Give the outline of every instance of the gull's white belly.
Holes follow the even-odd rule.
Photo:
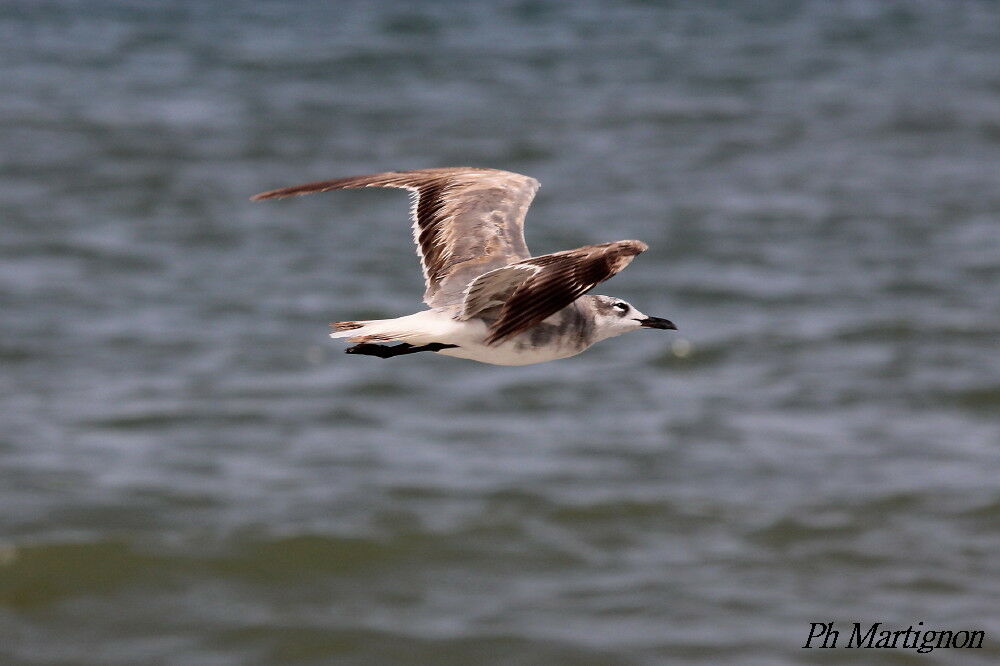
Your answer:
[[[442,328],[435,337],[436,341],[459,346],[452,348],[446,348],[436,353],[443,355],[468,359],[489,364],[515,366],[534,364],[570,357],[582,352],[589,345],[583,346],[567,341],[563,344],[552,344],[557,340],[551,340],[549,344],[538,346],[531,344],[531,337],[529,333],[519,335],[495,345],[487,345],[483,342],[489,334],[487,326],[481,319],[458,321],[449,318],[449,322],[438,321]]]
[[[478,318],[463,320],[455,319],[453,313],[445,309],[433,309],[394,319],[366,322],[359,328],[336,332],[330,337],[339,337],[374,335],[382,336],[379,341],[396,341],[416,345],[439,343],[457,346],[439,350],[439,354],[491,364],[515,366],[539,363],[573,356],[583,351],[592,344],[593,340],[581,336],[578,330],[559,325],[561,315],[557,313],[535,327],[495,345],[484,344],[490,333],[487,323]]]
[[[446,348],[436,353],[443,355],[468,359],[489,364],[513,366],[525,365],[545,362],[569,357],[580,353],[584,349],[575,349],[564,347],[547,347],[543,348],[517,345],[516,340],[506,342],[492,346],[487,346],[480,343],[467,344],[452,348]]]

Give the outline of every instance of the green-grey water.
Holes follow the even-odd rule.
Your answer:
[[[1000,10],[993,2],[428,2],[22,2],[0,4],[0,660],[5,664],[554,664],[997,663],[1000,652]],[[328,321],[402,315],[418,309],[422,291],[401,192],[361,191],[253,205],[248,196],[271,187],[382,170],[468,164],[518,170],[543,182],[527,222],[527,242],[537,254],[608,240],[638,237],[652,248],[601,289],[678,324],[678,334],[647,331],[607,341],[574,359],[521,368],[494,367],[424,354],[388,360],[347,356],[326,335]],[[981,650],[802,650],[812,621],[985,630]]]

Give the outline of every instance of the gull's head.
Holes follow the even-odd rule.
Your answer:
[[[625,300],[609,296],[593,295],[596,318],[596,334],[599,339],[605,339],[643,328],[670,330],[676,330],[676,326],[671,321],[662,318],[649,316],[641,312]]]

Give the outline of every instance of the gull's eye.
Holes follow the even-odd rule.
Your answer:
[[[621,314],[626,313],[629,309],[630,306],[626,303],[622,302],[615,302],[612,307],[616,310]]]

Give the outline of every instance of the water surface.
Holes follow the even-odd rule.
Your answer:
[[[6,2],[0,12],[0,660],[8,664],[508,664],[813,663],[817,653],[800,650],[813,620],[984,629],[989,639],[981,652],[922,654],[919,664],[1000,660],[1000,288],[1000,13],[994,3],[574,3]],[[346,356],[326,335],[327,321],[401,315],[418,309],[421,290],[400,192],[346,192],[265,204],[248,202],[254,192],[306,181],[382,170],[465,164],[511,169],[538,177],[543,185],[528,218],[527,240],[537,254],[625,237],[643,239],[652,248],[601,290],[679,324],[678,334],[649,331],[607,341],[575,359],[522,368],[497,368],[425,354],[389,360]],[[838,650],[821,655],[832,663],[909,663],[917,654]]]

